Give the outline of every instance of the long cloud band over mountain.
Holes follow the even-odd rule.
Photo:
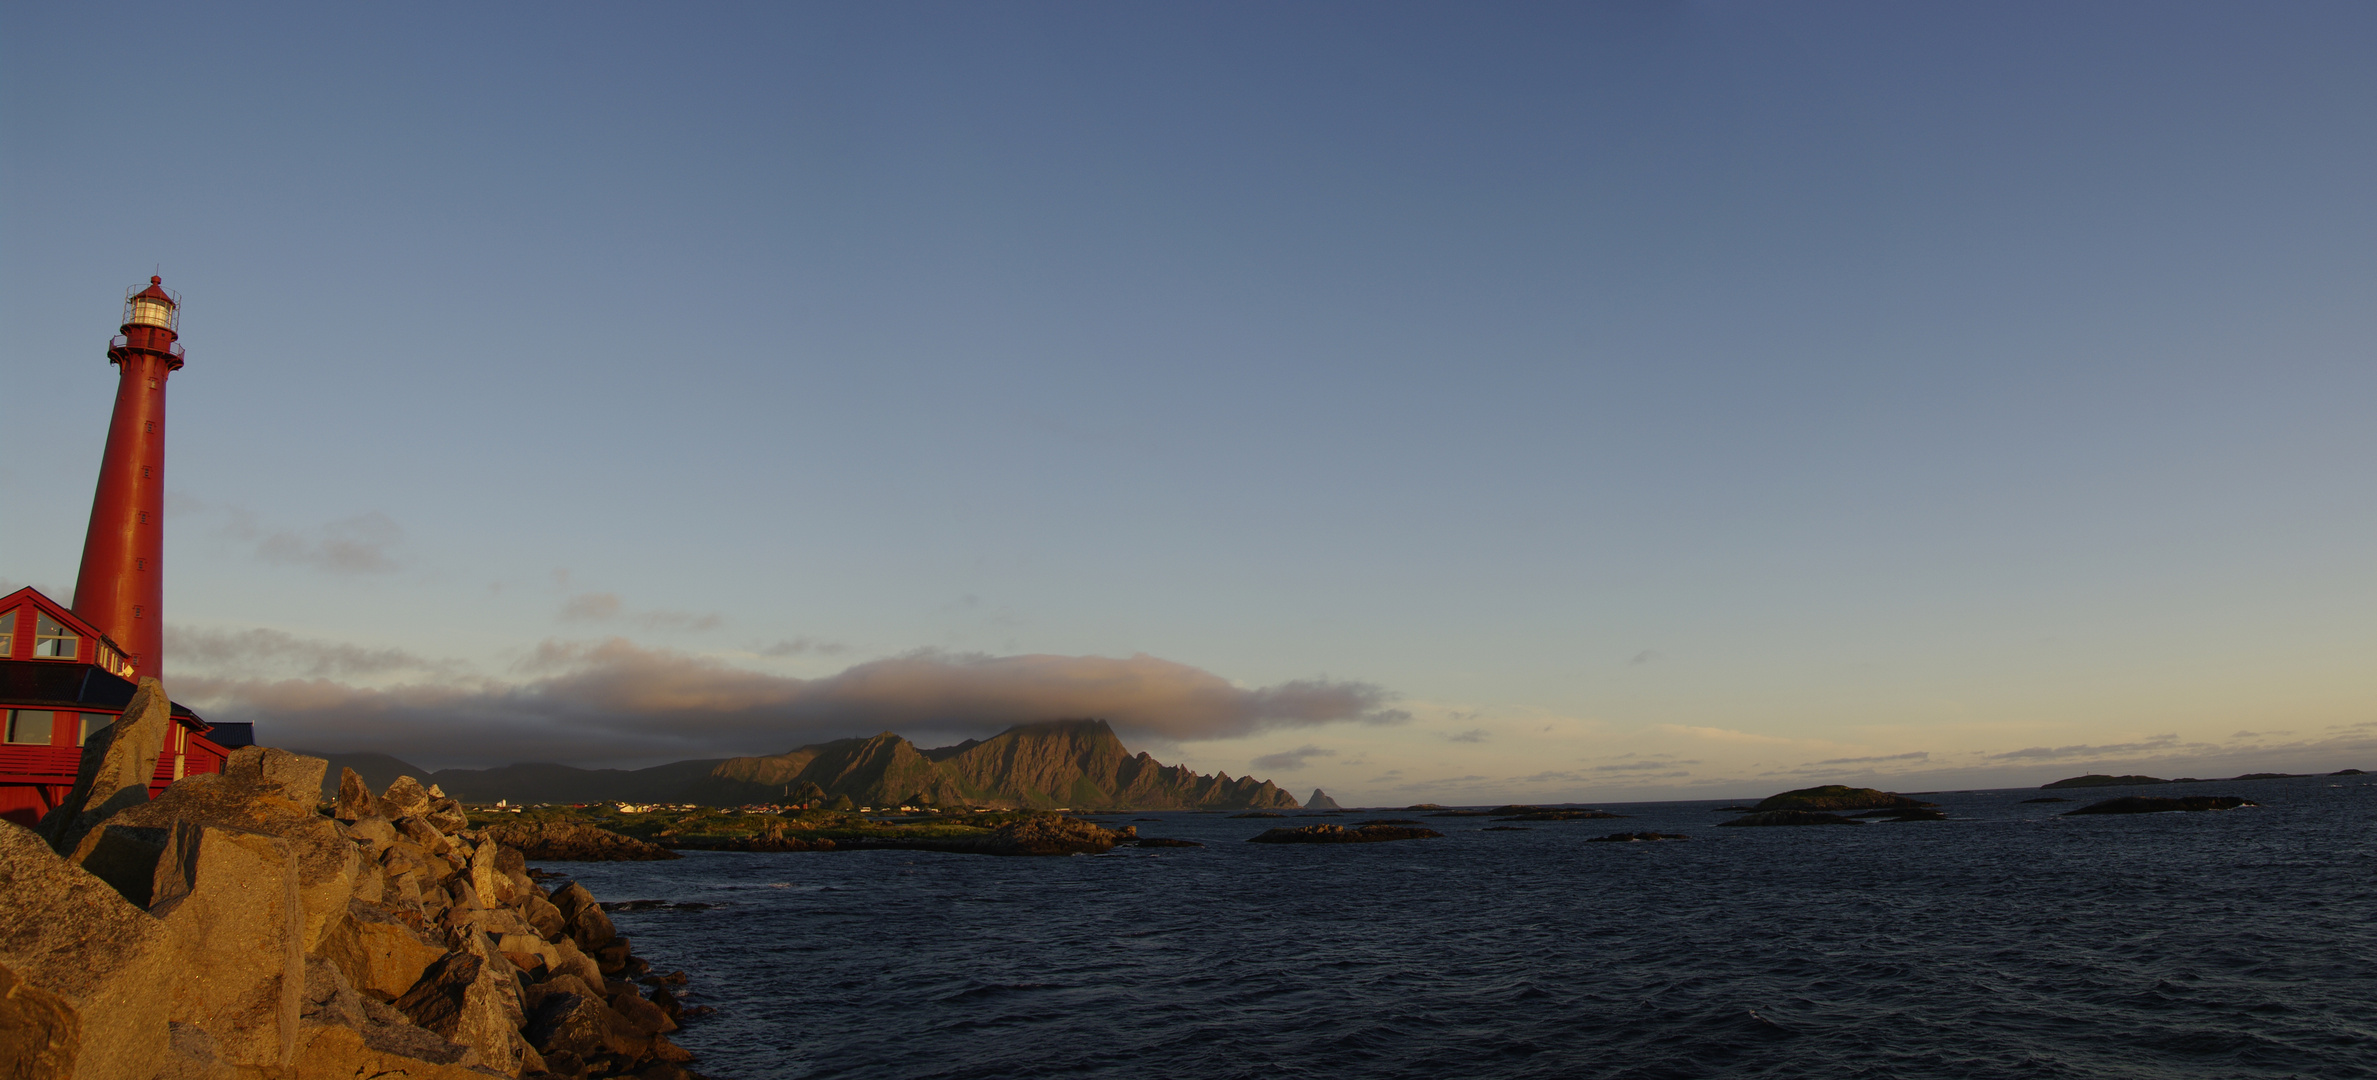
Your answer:
[[[1178,741],[1226,738],[1268,729],[1351,721],[1394,724],[1407,717],[1387,706],[1393,694],[1369,683],[1310,678],[1247,690],[1202,669],[1142,654],[1125,659],[1044,655],[998,656],[924,651],[860,664],[834,675],[807,680],[753,672],[699,657],[613,639],[590,645],[547,643],[530,666],[541,674],[522,684],[465,678],[365,689],[325,678],[177,677],[168,682],[177,698],[198,704],[210,719],[257,722],[260,736],[278,745],[335,750],[381,750],[443,764],[526,761],[609,762],[778,752],[809,742],[889,730],[911,735],[984,735],[1018,722],[1067,717],[1104,717],[1126,736]]]

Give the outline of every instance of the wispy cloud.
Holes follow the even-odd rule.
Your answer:
[[[777,643],[757,650],[757,655],[770,658],[782,658],[812,654],[827,656],[843,655],[851,651],[848,645],[838,642],[802,637],[789,639],[780,639]]]
[[[453,661],[427,659],[403,649],[371,647],[306,639],[276,629],[197,629],[167,625],[166,653],[171,671],[191,669],[251,677],[274,674],[316,678],[369,677],[411,672],[456,676],[465,672],[465,666]]]
[[[1651,759],[1638,761],[1617,763],[1594,766],[1592,771],[1596,773],[1609,774],[1655,772],[1675,769],[1680,766],[1701,764],[1697,759],[1685,760]]]
[[[1489,741],[1490,733],[1483,728],[1472,728],[1461,732],[1448,734],[1444,736],[1448,741],[1459,743],[1481,744]]]
[[[1296,749],[1266,755],[1253,759],[1251,764],[1257,771],[1295,771],[1304,768],[1312,757],[1337,757],[1337,751],[1306,744]]]
[[[2138,742],[2096,745],[2070,745],[2059,747],[2037,747],[1986,755],[1989,760],[2014,761],[2036,760],[2043,761],[2158,753],[2193,747],[2185,744],[2176,733],[2156,736]]]
[[[1723,742],[1778,745],[1789,744],[1795,740],[1724,728],[1663,723],[1655,726],[1661,730],[1696,738]]]
[[[1931,756],[1928,751],[1913,751],[1899,754],[1876,756],[1837,758],[1807,763],[1811,765],[1828,766],[1889,763],[1896,762],[1927,761]]]
[[[723,617],[714,613],[693,613],[665,610],[629,611],[617,594],[609,592],[586,592],[569,596],[557,616],[561,621],[595,623],[619,620],[657,631],[695,632],[713,629],[723,624]]]
[[[624,606],[621,599],[616,593],[602,592],[576,594],[566,600],[558,616],[562,621],[579,622],[593,622],[606,621],[617,617]]]
[[[232,507],[220,534],[237,541],[254,544],[255,554],[265,562],[277,565],[306,566],[336,574],[369,574],[394,572],[402,566],[392,551],[403,541],[404,529],[390,517],[376,511],[330,523],[315,529],[264,529],[250,512]]]

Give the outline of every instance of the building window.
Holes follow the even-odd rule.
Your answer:
[[[34,642],[34,656],[44,658],[77,659],[79,652],[79,636],[44,612],[37,616],[36,632]]]
[[[81,713],[79,734],[76,742],[77,746],[85,745],[91,736],[111,725],[116,717],[107,714],[95,713]]]
[[[6,735],[8,744],[33,745],[48,745],[52,740],[54,713],[47,710],[6,710]]]
[[[0,613],[0,658],[13,657],[13,641],[16,633],[18,614],[18,610],[12,609]]]

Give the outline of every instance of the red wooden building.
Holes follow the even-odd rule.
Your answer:
[[[71,610],[29,587],[0,598],[0,817],[30,825],[69,794],[79,768],[81,748],[90,734],[114,722],[133,695],[138,677],[157,675],[162,667],[162,555],[165,395],[167,380],[186,363],[178,337],[179,300],[153,276],[145,289],[126,295],[123,324],[106,353],[119,381]],[[157,763],[151,793],[188,774],[220,771],[227,747],[249,743],[245,725],[213,726],[178,704],[171,707],[175,724]]]
[[[37,590],[25,587],[0,599],[0,739],[0,817],[29,826],[66,797],[75,781],[83,742],[91,734],[113,723],[134,694],[133,665],[110,639]],[[183,775],[220,771],[228,749],[248,743],[244,729],[217,731],[187,707],[172,705],[174,726],[159,757],[151,785],[152,796]],[[209,736],[222,735],[229,747]]]

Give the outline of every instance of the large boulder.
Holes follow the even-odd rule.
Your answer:
[[[64,802],[45,815],[40,824],[41,832],[56,852],[72,852],[86,832],[124,809],[146,802],[158,756],[172,727],[171,704],[160,682],[153,678],[143,678],[117,721],[89,736],[84,745],[75,782]]]
[[[457,945],[424,973],[417,984],[393,1003],[419,1026],[476,1051],[483,1065],[509,1075],[518,1073],[522,1058],[521,1028],[526,1020],[516,968],[495,949],[482,932],[459,932]]]
[[[150,904],[156,866],[171,833],[171,829],[108,823],[92,829],[79,841],[69,859],[108,882],[129,902],[144,909]]]
[[[13,823],[0,821],[0,1057],[11,1080],[149,1080],[156,1073],[168,1036],[168,1010],[177,967],[174,946],[163,924],[130,903],[104,880],[56,855],[41,836]]]
[[[256,1071],[236,1067],[221,1059],[218,1046],[212,1036],[194,1024],[176,1022],[169,1024],[169,1032],[161,1064],[153,1080],[248,1080],[257,1075]]]
[[[332,819],[320,815],[311,803],[301,804],[289,798],[291,773],[305,770],[284,762],[279,781],[263,782],[253,770],[244,775],[199,774],[177,781],[154,800],[123,810],[106,824],[168,829],[180,821],[272,836],[287,841],[295,857],[303,914],[303,949],[311,949],[336,918],[345,912],[360,866],[357,848]]]
[[[343,821],[354,821],[362,818],[377,816],[377,799],[373,796],[365,782],[354,769],[342,767],[339,788],[332,805],[333,816]]]
[[[289,842],[277,837],[192,822],[177,823],[157,867],[151,908],[180,950],[180,967],[172,978],[172,1019],[197,1026],[213,1039],[221,1059],[233,1065],[270,1070],[290,1067],[298,1050],[299,1008],[304,978],[302,943],[305,916],[298,898],[296,861]]]
[[[446,953],[443,945],[428,933],[411,925],[386,907],[358,900],[350,902],[347,915],[323,938],[316,951],[320,957],[337,966],[356,991],[381,1001],[392,1001],[412,988],[426,970]]]
[[[413,1028],[428,1045],[374,1037],[375,1031],[328,1024],[313,1029],[290,1075],[293,1080],[489,1080],[489,1073],[471,1067],[477,1059],[469,1050]]]
[[[235,782],[271,792],[298,804],[311,807],[318,803],[322,779],[327,767],[326,759],[307,756],[276,748],[250,745],[233,750],[225,760],[221,773]]]
[[[429,811],[432,799],[425,788],[411,776],[400,776],[390,784],[379,799],[380,815],[395,819],[421,816]]]

